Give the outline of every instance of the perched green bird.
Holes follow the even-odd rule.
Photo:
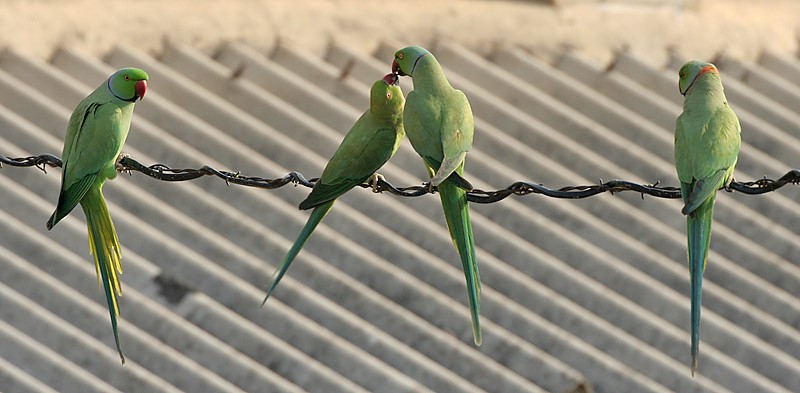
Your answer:
[[[682,213],[687,216],[688,248],[691,288],[691,364],[692,376],[697,371],[698,362],[702,284],[702,276],[705,269],[709,248],[714,205],[717,189],[728,186],[733,179],[733,174],[741,143],[741,128],[737,117],[729,105],[724,94],[719,72],[713,64],[697,61],[690,61],[679,70],[679,90],[685,97],[683,113],[677,118],[675,136],[675,159],[684,205]]]
[[[402,76],[411,76],[415,89],[409,93],[403,117],[409,140],[415,150],[422,158],[431,178],[430,186],[437,186],[451,237],[460,255],[466,279],[475,345],[481,345],[482,339],[479,316],[480,280],[466,193],[472,186],[462,177],[466,153],[471,149],[474,132],[474,122],[471,108],[465,95],[450,85],[439,63],[429,51],[419,46],[410,46],[397,51],[392,66],[392,71]]]
[[[395,74],[388,74],[381,80],[376,81],[371,87],[370,98],[370,106],[354,124],[323,171],[308,197],[299,205],[300,209],[314,209],[295,242],[283,260],[279,269],[275,272],[262,305],[266,302],[313,231],[333,206],[335,199],[369,179],[375,188],[379,176],[376,172],[394,155],[405,135],[402,116],[405,99],[399,86],[397,86],[398,78]]]
[[[144,71],[134,68],[123,68],[113,74],[88,96],[80,102],[70,117],[62,157],[62,183],[56,209],[46,224],[48,230],[54,226],[80,203],[86,217],[90,250],[94,257],[98,279],[98,284],[102,283],[106,297],[116,344],[122,363],[125,361],[120,345],[117,324],[119,309],[117,298],[122,293],[118,276],[121,272],[121,248],[102,193],[102,188],[105,180],[115,178],[117,173],[116,164],[129,130],[135,102],[144,97],[147,87],[148,76]]]

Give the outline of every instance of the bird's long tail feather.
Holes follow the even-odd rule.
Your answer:
[[[118,324],[119,309],[117,297],[122,294],[120,283],[118,275],[122,273],[121,264],[121,248],[105,202],[100,189],[90,189],[82,200],[81,205],[86,216],[90,249],[94,259],[99,285],[102,285],[106,297],[115,341],[122,363],[126,362],[119,343]]]
[[[702,287],[702,281],[707,259],[710,241],[715,195],[712,195],[687,217],[688,244],[691,287],[691,363],[692,376],[696,372],[698,365],[700,334],[700,322]]]
[[[270,285],[261,306],[264,305],[278,284],[287,271],[289,267],[317,226],[334,205],[334,200],[315,207],[295,242],[283,260],[281,265],[272,276]]]
[[[448,179],[438,186],[445,216],[452,240],[461,258],[466,280],[469,300],[469,305],[472,322],[473,337],[476,345],[480,346],[482,342],[482,336],[479,317],[480,303],[480,277],[476,258],[473,234],[466,195],[466,191],[460,188]]]

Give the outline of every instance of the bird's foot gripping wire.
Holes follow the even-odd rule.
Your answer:
[[[432,181],[428,182],[424,182],[423,184],[423,188],[424,187],[427,189],[428,193],[433,194],[435,190],[435,187]]]
[[[385,177],[377,172],[372,175],[368,178],[368,183],[371,187],[373,192],[376,193],[381,193],[380,184],[381,181],[385,182]]]
[[[724,183],[723,188],[726,192],[733,192],[733,190],[731,187],[731,185],[735,180],[734,176],[730,176],[728,180]]]
[[[130,156],[130,155],[126,153],[121,153],[118,157],[115,163],[115,167],[117,172],[120,173],[126,173],[130,174],[131,170],[122,164],[121,161],[122,159],[131,157]]]

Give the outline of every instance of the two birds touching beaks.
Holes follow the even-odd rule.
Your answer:
[[[336,198],[366,181],[377,181],[377,171],[394,155],[405,135],[423,161],[430,178],[430,187],[438,190],[450,235],[459,254],[465,276],[474,343],[479,346],[483,342],[479,316],[481,286],[467,196],[472,187],[463,176],[465,158],[473,143],[474,119],[467,97],[449,83],[441,66],[429,51],[419,46],[410,46],[396,51],[390,73],[371,85],[369,107],[352,126],[300,208],[313,210],[293,245],[272,277],[263,304],[268,299],[314,230],[333,206]],[[119,313],[118,297],[121,293],[121,248],[102,195],[103,182],[116,176],[116,164],[129,130],[134,104],[146,94],[148,76],[143,70],[126,68],[114,73],[93,92],[78,104],[69,121],[62,157],[62,184],[56,210],[46,224],[50,230],[79,203],[86,214],[90,249],[94,257],[98,278],[106,297],[116,345],[123,364],[117,324]],[[711,64],[691,60],[679,71],[679,90],[685,97],[683,113],[677,118],[675,134],[675,160],[685,206],[682,211],[687,217],[690,280],[691,284],[691,366],[693,375],[697,368],[702,278],[707,259],[716,191],[730,183],[741,142],[739,122],[725,99],[718,69]],[[402,75],[411,77],[414,87],[406,99],[397,83]]]
[[[479,346],[482,342],[479,314],[480,280],[466,194],[473,187],[462,177],[466,153],[471,149],[474,131],[472,111],[465,95],[451,86],[438,62],[430,52],[420,46],[410,46],[396,52],[391,72],[372,86],[370,108],[356,121],[329,162],[306,200],[299,205],[301,209],[315,208],[299,236],[277,270],[267,291],[266,301],[314,229],[332,207],[335,199],[368,179],[393,156],[405,134],[422,160],[430,176],[430,187],[437,186],[451,237],[460,255],[466,278],[474,341]],[[405,101],[399,87],[393,86],[399,76],[411,76],[414,87]]]

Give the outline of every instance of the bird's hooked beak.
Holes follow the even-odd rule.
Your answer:
[[[135,94],[138,99],[142,99],[145,96],[147,88],[147,81],[145,80],[141,80],[136,82],[135,87]]]
[[[395,59],[392,64],[392,73],[401,76],[407,76],[407,74],[403,72],[399,65],[399,64],[396,59]]]
[[[393,73],[388,74],[383,77],[383,81],[389,86],[393,85],[397,85],[399,81],[399,77],[398,74],[393,72]]]

